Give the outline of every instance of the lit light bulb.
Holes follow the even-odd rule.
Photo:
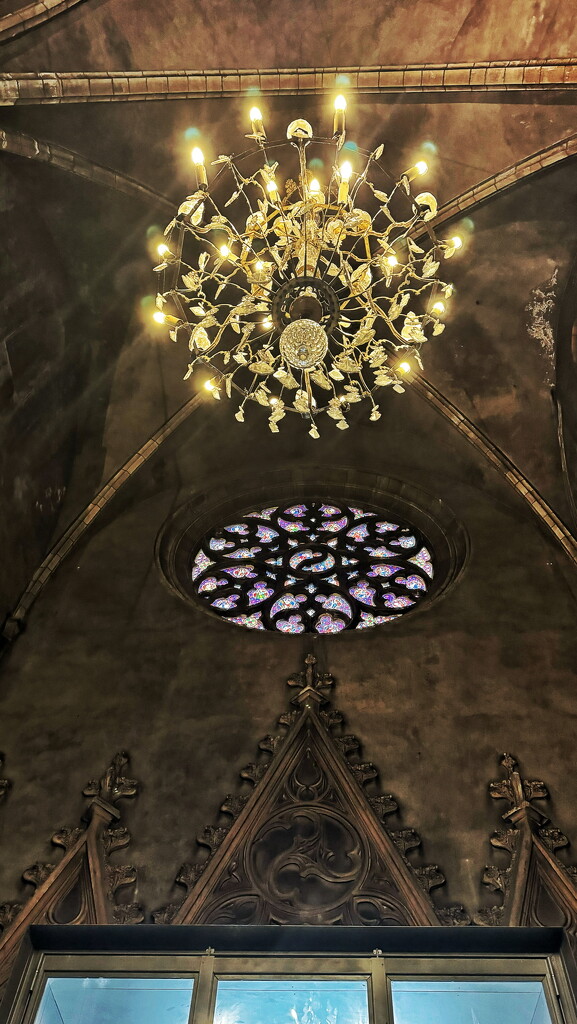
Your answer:
[[[410,372],[412,368],[410,363],[405,361],[399,364],[398,369],[402,372],[406,374]]]
[[[166,321],[165,315],[162,311],[156,310],[153,315],[153,319],[156,323],[160,324],[164,324]]]
[[[274,405],[278,404],[279,399],[275,397],[271,397],[269,400],[270,405],[274,406]]]
[[[445,306],[443,302],[439,301],[434,304],[432,308],[433,312],[438,313],[436,314],[442,315],[445,311]]]
[[[198,188],[206,188],[208,183],[207,180],[206,169],[204,163],[204,155],[202,151],[199,147],[194,147],[191,155],[195,168]]]
[[[214,391],[216,387],[215,383],[211,380],[206,380],[203,385],[206,390],[210,392]]]
[[[272,320],[270,317],[266,317],[262,322],[262,326],[266,329],[268,329],[272,328],[273,324]]]
[[[344,161],[339,168],[340,180],[337,200],[340,205],[344,205],[348,198],[349,183],[352,173],[352,164],[348,161]]]
[[[279,201],[279,195],[277,185],[275,179],[271,179],[267,182],[266,187],[268,191],[271,202],[275,203]]]
[[[223,259],[227,259],[231,256],[231,251],[227,245],[222,245],[219,250],[220,254]]]
[[[452,246],[456,249],[460,249],[461,248],[463,244],[462,240],[459,236],[456,236],[452,237],[451,242]]]
[[[252,131],[255,136],[262,138],[266,138],[266,134],[264,129],[261,110],[255,106],[251,108],[249,115],[251,122]]]
[[[386,261],[389,267],[394,267],[398,265],[398,259],[395,255],[391,255],[386,258]]]
[[[345,97],[342,95],[338,95],[335,99],[334,106],[333,136],[340,136],[344,134],[345,128],[345,113],[347,105]]]
[[[414,180],[417,176],[426,174],[428,170],[428,166],[425,161],[421,160],[404,172],[404,176],[410,181]]]
[[[258,260],[255,264],[255,269],[257,272],[261,272],[264,268],[264,264],[262,261]]]
[[[169,248],[166,244],[162,243],[157,247],[157,252],[160,257],[163,257],[170,252]]]

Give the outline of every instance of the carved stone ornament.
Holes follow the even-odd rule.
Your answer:
[[[122,775],[129,756],[122,752],[116,755],[100,779],[89,782],[83,793],[91,798],[85,813],[82,827],[61,827],[52,836],[52,844],[64,852],[58,864],[38,861],[23,872],[22,880],[35,888],[26,903],[13,902],[0,905],[0,986],[6,980],[25,931],[31,924],[73,924],[138,923],[144,919],[143,909],[134,903],[118,903],[117,893],[135,887],[136,871],[133,867],[109,862],[109,856],[131,842],[127,828],[112,824],[120,817],[116,804],[121,798],[135,796],[138,783]]]
[[[548,789],[541,780],[527,780],[522,778],[515,757],[505,753],[500,762],[506,774],[503,779],[490,783],[489,792],[492,797],[508,801],[509,809],[502,815],[509,827],[497,831],[489,838],[493,847],[506,851],[510,859],[509,867],[490,865],[485,868],[482,881],[490,890],[501,894],[502,903],[479,910],[474,920],[479,925],[542,926],[557,926],[567,928],[570,940],[574,941],[577,934],[577,869],[565,866],[555,857],[556,850],[569,845],[569,839],[557,828],[552,826],[544,812],[534,804],[534,800],[545,800],[548,796]]]
[[[445,881],[437,866],[414,867],[407,859],[408,852],[421,843],[415,830],[404,828],[389,832],[384,824],[386,816],[398,810],[392,795],[367,795],[364,790],[378,775],[375,765],[359,758],[359,739],[345,732],[332,733],[342,725],[342,715],[328,708],[327,691],[335,684],[330,674],[318,674],[315,657],[308,654],[304,670],[289,677],[288,686],[296,692],[291,701],[297,710],[282,715],[278,723],[285,732],[266,736],[259,746],[262,758],[240,771],[241,778],[254,786],[249,796],[227,796],[220,809],[234,820],[226,826],[207,826],[196,841],[210,851],[207,861],[183,867],[176,881],[188,889],[182,904],[172,902],[153,916],[156,923],[223,923],[270,924],[274,923],[418,925],[470,923],[463,907],[448,908],[441,917],[428,892]]]

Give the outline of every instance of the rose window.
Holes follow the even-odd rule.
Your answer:
[[[193,589],[204,606],[229,622],[249,629],[277,631],[296,634],[307,632],[329,634],[352,628],[361,629],[389,622],[409,612],[425,597],[434,574],[433,560],[427,541],[414,527],[389,519],[385,514],[342,503],[310,502],[264,508],[249,512],[206,534],[192,561]]]

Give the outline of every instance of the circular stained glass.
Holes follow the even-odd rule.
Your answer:
[[[329,634],[348,629],[363,629],[391,621],[411,611],[425,597],[434,574],[433,558],[427,541],[414,527],[388,519],[384,514],[350,505],[308,501],[302,504],[280,505],[251,511],[206,534],[192,561],[191,573],[194,592],[206,607],[229,622],[249,629],[298,634],[306,632]]]

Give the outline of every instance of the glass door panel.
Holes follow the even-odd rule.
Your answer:
[[[163,977],[136,978],[114,976],[110,977],[51,977],[47,981],[34,1024],[188,1024],[194,982],[192,978],[177,978]]]
[[[369,1024],[368,989],[366,980],[310,979],[299,978],[281,979],[220,979],[218,983],[214,1019],[214,1024]]]
[[[395,1024],[552,1024],[541,981],[535,980],[520,981],[512,980],[477,981],[393,980],[391,984],[394,1019]]]

